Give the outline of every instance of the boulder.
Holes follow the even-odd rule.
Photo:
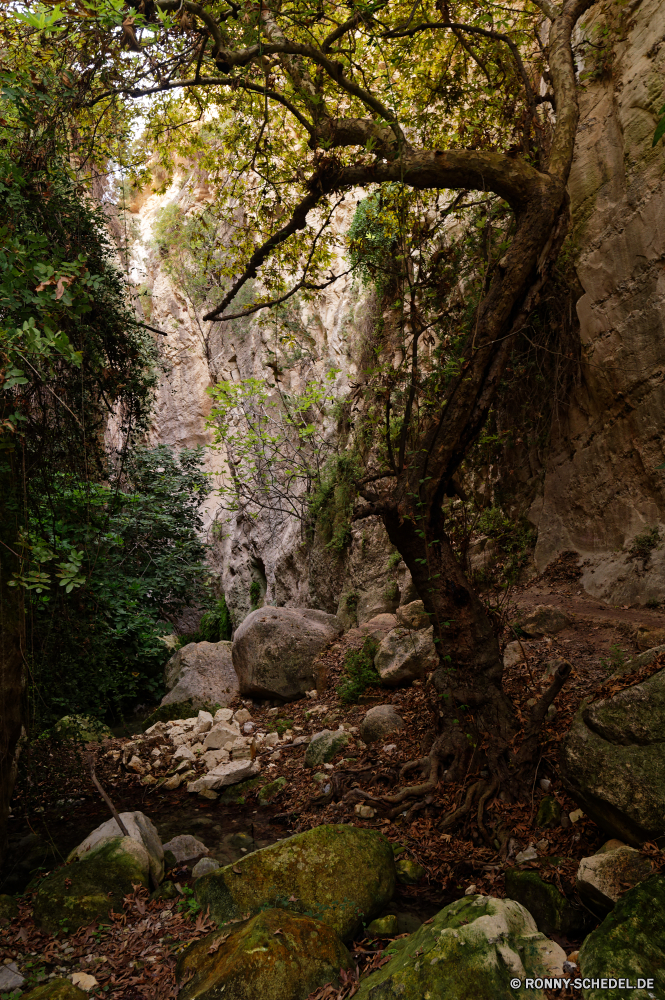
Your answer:
[[[44,984],[38,986],[27,993],[22,994],[22,1000],[88,1000],[89,994],[78,987],[73,985],[68,979],[58,977],[51,980]]]
[[[243,914],[278,905],[299,913],[306,913],[333,928],[343,940],[351,939],[361,926],[379,914],[392,896],[395,888],[395,866],[391,845],[379,832],[345,825],[321,825],[245,856],[235,863],[203,877],[195,885],[195,897],[204,910],[209,909],[212,917],[219,922],[239,919]]]
[[[409,858],[400,858],[395,864],[397,881],[401,884],[408,885],[413,885],[418,883],[426,876],[426,871],[421,865]]]
[[[191,860],[209,854],[209,849],[200,841],[192,835],[178,835],[162,846],[165,852],[170,851],[173,855],[177,863]]]
[[[665,730],[665,671],[660,670],[643,682],[626,688],[612,697],[581,707],[563,744],[562,755],[562,777],[568,789],[589,816],[610,835],[635,846],[663,837],[665,829],[665,745],[662,735]]]
[[[349,734],[342,730],[332,732],[327,729],[313,735],[305,753],[304,763],[305,767],[317,767],[324,763],[329,761],[348,744],[350,738]]]
[[[275,798],[287,784],[286,777],[280,776],[262,787],[258,793],[258,801],[263,805],[267,804]]]
[[[439,660],[433,639],[433,627],[416,632],[402,628],[394,629],[382,640],[375,657],[374,663],[384,685],[392,687],[426,677],[427,672],[436,670],[439,665]]]
[[[143,845],[150,859],[150,870],[156,884],[162,881],[164,871],[164,850],[158,833],[154,825],[149,818],[139,811],[119,813],[120,817],[130,837]],[[66,861],[82,860],[84,856],[94,848],[108,840],[124,836],[115,819],[112,818],[99,826],[75,848],[70,853]]]
[[[331,982],[337,984],[341,969],[350,970],[354,965],[348,951],[333,929],[320,921],[280,909],[269,909],[229,929],[219,930],[190,945],[179,959],[176,972],[177,981],[182,984],[178,996],[180,1000],[257,1000],[302,1000],[319,987]]]
[[[69,933],[90,922],[107,920],[111,911],[122,913],[122,902],[125,895],[133,892],[133,885],[138,883],[148,888],[150,859],[143,843],[130,837],[115,837],[103,840],[77,860],[54,871],[40,882],[34,900],[33,909],[35,921],[42,930],[54,934],[66,928]]]
[[[398,922],[397,917],[393,914],[389,914],[372,920],[367,928],[367,936],[372,937],[394,937],[399,933],[398,928]]]
[[[646,630],[640,629],[636,635],[636,641],[638,648],[641,652],[649,651],[657,647],[662,646],[665,642],[665,629]]]
[[[260,770],[258,763],[248,760],[233,760],[227,763],[220,763],[206,774],[188,784],[187,789],[188,793],[197,793],[205,789],[215,790],[244,781],[258,774]]]
[[[81,740],[83,743],[100,742],[105,739],[113,737],[109,727],[96,718],[80,715],[72,715],[61,718],[55,725],[55,730],[61,738]]]
[[[199,643],[189,643],[174,653],[167,663],[165,669],[165,681],[168,692],[161,701],[162,706],[185,702],[190,703],[195,710],[217,705],[226,706],[238,696],[239,686],[232,658],[232,642],[222,641],[214,643],[204,641]]]
[[[544,990],[524,987],[526,977],[539,978],[561,976],[565,951],[538,931],[533,918],[523,906],[512,900],[470,894],[449,905],[409,937],[394,942],[384,951],[391,961],[362,981],[354,1000],[421,1000],[428,997],[438,1000],[508,1000],[515,997],[524,1000],[545,1000]],[[520,979],[523,985],[514,988],[510,985],[512,978]]]
[[[584,912],[572,903],[552,884],[544,881],[536,871],[513,868],[505,872],[505,886],[507,895],[527,909],[534,919],[539,931],[549,936],[555,934],[573,939],[583,931],[585,924]]]
[[[529,637],[536,638],[553,635],[563,630],[571,625],[571,619],[559,608],[548,605],[539,605],[534,608],[519,622],[519,626]]]
[[[360,725],[360,734],[362,741],[368,744],[381,740],[389,734],[405,727],[404,721],[391,704],[384,704],[375,706],[369,709]]]
[[[665,995],[665,923],[662,918],[665,907],[665,878],[657,874],[626,892],[596,930],[587,936],[580,948],[578,962],[582,977],[599,980],[599,986],[583,990],[585,1000],[617,1000],[629,996],[635,1000],[645,1000],[649,997],[661,997]],[[654,979],[654,984],[648,992],[644,989],[614,989],[600,988],[601,978],[621,977],[630,981],[634,987],[639,979]]]
[[[420,599],[401,606],[397,609],[396,616],[400,625],[411,630],[420,630],[428,628],[430,624],[429,616],[425,611],[423,602]]]
[[[15,961],[8,964],[0,965],[0,989],[3,997],[9,997],[9,991],[19,990],[25,982],[25,978],[19,971]]]
[[[204,857],[197,862],[192,869],[192,877],[196,879],[200,878],[212,871],[219,869],[220,863],[216,860],[212,858]]]
[[[217,750],[225,746],[227,742],[237,739],[240,735],[240,728],[237,723],[229,722],[217,722],[206,735],[203,744],[204,750]]]
[[[247,616],[236,632],[233,643],[233,663],[239,680],[241,693],[262,698],[277,698],[286,702],[302,696],[315,686],[314,661],[320,652],[341,634],[342,628],[337,617],[318,610],[278,607],[257,609]]]
[[[626,845],[621,845],[612,850],[606,851],[582,859],[579,865],[576,878],[577,888],[581,898],[594,912],[606,912],[611,909],[627,889],[650,877],[652,873],[652,866],[648,859],[638,851]]]

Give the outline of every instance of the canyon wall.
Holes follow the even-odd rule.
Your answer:
[[[638,0],[627,6],[597,4],[586,18],[576,53],[582,74],[581,117],[569,190],[574,223],[572,250],[582,294],[577,303],[581,349],[579,378],[566,403],[553,417],[548,444],[533,480],[535,493],[528,516],[537,531],[533,572],[539,571],[564,550],[579,552],[586,591],[613,604],[665,599],[665,543],[634,545],[635,538],[665,523],[665,472],[655,470],[665,459],[665,147],[650,148],[658,112],[665,99],[665,6],[657,0]],[[339,557],[317,540],[305,539],[298,520],[266,514],[256,518],[220,514],[214,492],[207,507],[212,563],[237,622],[250,610],[250,584],[258,583],[263,603],[312,606],[340,612],[347,620],[363,620],[415,597],[405,566],[390,559],[391,547],[380,523],[370,521],[354,526],[352,545]],[[165,194],[149,194],[134,205],[134,280],[145,289],[152,324],[166,332],[158,341],[166,367],[158,392],[153,440],[178,447],[212,443],[212,434],[205,424],[212,404],[206,390],[215,380],[266,377],[270,330],[261,315],[215,326],[206,351],[193,307],[163,269],[153,242],[153,225],[160,210],[175,202],[195,211],[211,197],[205,185],[182,173]],[[348,276],[321,293],[315,302],[299,306],[299,320],[306,342],[304,355],[282,374],[285,389],[297,390],[334,367],[336,392],[347,397],[364,341],[375,321],[372,297]],[[215,483],[227,475],[223,454],[208,449],[205,460]],[[339,230],[349,225],[356,199],[349,199],[335,218]],[[597,38],[610,38],[610,48],[597,45]]]

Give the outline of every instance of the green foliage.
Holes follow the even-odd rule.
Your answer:
[[[388,558],[387,563],[388,569],[392,571],[397,568],[402,559],[401,555],[398,551],[394,551]]]
[[[117,715],[140,698],[155,702],[162,695],[162,667],[169,654],[160,636],[173,631],[166,618],[206,593],[205,548],[198,535],[202,526],[200,506],[209,491],[200,451],[185,451],[176,456],[165,445],[154,449],[136,449],[127,456],[124,467],[111,476],[109,485],[86,483],[70,473],[54,473],[45,494],[33,486],[29,519],[20,540],[22,559],[12,581],[31,590],[31,699],[34,721],[40,729],[66,714]],[[60,554],[74,551],[80,556],[78,577],[74,588],[64,587],[57,568]]]
[[[258,608],[261,595],[261,588],[259,582],[255,580],[253,580],[250,585],[249,592],[251,609],[254,610]]]
[[[213,608],[202,615],[196,638],[191,641],[202,641],[217,642],[231,639],[233,626],[230,613],[223,594]]]
[[[383,592],[384,599],[391,601],[395,601],[399,598],[400,592],[399,587],[396,581],[390,581],[386,586]]]
[[[380,286],[384,285],[388,277],[395,275],[404,259],[396,254],[404,232],[404,218],[407,207],[407,196],[402,185],[390,183],[359,202],[347,235],[348,254],[352,269],[366,285],[373,281]]]
[[[649,559],[653,550],[658,547],[661,539],[660,528],[657,526],[636,535],[633,539],[629,552],[632,557],[636,557],[645,560]]]
[[[290,718],[278,718],[270,723],[268,726],[269,731],[276,732],[281,736],[288,730],[292,728],[294,724],[294,720]]]
[[[357,493],[357,480],[360,474],[357,459],[353,454],[347,453],[330,460],[324,469],[316,489],[311,496],[309,514],[310,524],[317,528],[328,549],[338,554],[343,552],[351,540],[351,518],[353,511],[353,506]]]
[[[181,893],[181,897],[178,901],[177,906],[177,910],[188,918],[192,918],[201,912],[201,907],[195,898],[193,890],[187,886],[182,886]]]
[[[361,649],[347,652],[344,663],[344,677],[336,689],[343,703],[347,704],[356,703],[367,688],[374,685],[380,684],[380,676],[374,665],[374,659],[378,650],[378,642],[371,636],[366,638]]]

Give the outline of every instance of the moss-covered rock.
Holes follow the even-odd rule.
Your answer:
[[[426,874],[426,870],[410,858],[403,858],[396,861],[395,867],[397,880],[400,884],[410,885],[417,884]]]
[[[385,951],[392,960],[363,981],[354,1000],[516,1000],[546,1000],[541,989],[510,988],[510,979],[561,975],[565,952],[539,932],[531,915],[515,901],[483,896],[468,896],[451,904],[408,938],[396,942]]]
[[[47,983],[39,986],[29,992],[22,995],[22,1000],[87,1000],[89,994],[75,986],[68,980],[64,978],[54,978]]]
[[[350,739],[349,735],[342,730],[334,731],[324,730],[314,736],[308,746],[305,755],[305,766],[311,768],[321,766],[324,762],[328,762],[333,759],[335,755],[345,748]]]
[[[542,800],[538,809],[536,820],[537,827],[546,827],[559,825],[561,814],[561,807],[555,797],[551,796],[545,796]]]
[[[390,914],[375,919],[367,926],[367,935],[371,937],[393,937],[397,935],[398,920],[395,914]]]
[[[14,897],[4,894],[0,894],[0,926],[9,922],[17,917],[19,912],[18,905]]]
[[[661,736],[665,728],[665,671],[661,670],[642,682],[626,688],[613,696],[580,708],[563,745],[562,760],[564,781],[587,815],[612,836],[637,847],[646,841],[662,839],[665,810],[665,744]]]
[[[353,964],[347,949],[333,930],[322,922],[277,908],[263,911],[256,916],[233,927],[231,933],[218,931],[191,945],[180,958],[176,973],[178,982],[185,982],[178,994],[181,1000],[301,1000],[318,987],[332,981],[338,981],[340,969],[349,970]]]
[[[264,908],[277,906],[314,917],[332,927],[344,941],[351,938],[362,926],[380,913],[392,896],[395,888],[395,869],[393,853],[389,843],[379,832],[343,825],[322,825],[255,852],[226,867],[202,877],[193,889],[199,904],[221,923]]]
[[[84,743],[93,742],[99,742],[113,735],[109,727],[99,720],[92,717],[80,715],[73,715],[61,718],[54,727],[56,732],[61,738],[79,740]]]
[[[285,777],[281,776],[262,787],[258,794],[258,799],[261,804],[266,804],[276,797],[287,782]]]
[[[107,920],[111,910],[122,912],[122,898],[132,891],[132,884],[148,885],[149,857],[143,845],[129,837],[116,837],[102,843],[79,860],[58,869],[41,881],[34,902],[34,918],[41,929],[51,933],[64,929],[70,932],[94,920]]]
[[[257,788],[263,785],[265,781],[265,776],[257,776],[259,777],[250,778],[236,785],[230,786],[222,790],[218,801],[222,804],[227,804],[244,805],[249,794]]]
[[[508,869],[505,874],[505,884],[507,896],[517,901],[531,913],[539,930],[548,936],[553,934],[574,937],[584,929],[585,920],[583,912],[572,904],[555,886],[544,881],[537,872]]]
[[[649,998],[665,996],[665,877],[657,874],[626,892],[600,926],[585,939],[579,954],[579,964],[582,977],[591,979],[624,978],[636,986],[638,978],[654,980],[654,989],[632,989],[628,995],[625,989],[592,988],[584,991],[585,1000],[620,1000],[630,994],[631,1000],[645,1000]]]

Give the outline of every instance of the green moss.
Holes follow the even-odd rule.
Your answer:
[[[416,884],[426,875],[426,870],[411,859],[404,858],[397,861],[395,866],[397,877],[397,881],[401,884],[409,885]]]
[[[241,858],[236,864],[222,868],[199,879],[194,890],[198,902],[220,923],[238,919],[243,913],[253,913],[265,907],[279,906],[320,920],[332,927],[345,940],[353,936],[363,924],[378,915],[393,895],[395,884],[394,857],[389,843],[379,832],[346,826],[322,825]]]
[[[84,743],[99,742],[112,736],[111,730],[102,722],[92,717],[80,715],[74,715],[61,718],[54,727],[59,736],[64,739],[73,739]]]
[[[343,731],[328,732],[324,731],[311,741],[306,750],[304,762],[305,766],[310,768],[317,767],[331,760],[346,747],[350,738],[348,734]]]
[[[534,871],[523,871],[516,869],[508,869],[505,875],[505,884],[507,896],[523,905],[533,916],[539,930],[547,935],[556,934],[572,938],[583,931],[585,921],[583,912],[572,904],[554,885],[547,883]]]
[[[655,988],[648,992],[643,988],[630,991],[631,1000],[646,1000],[650,997],[661,997],[665,995],[665,926],[663,922],[665,907],[665,877],[657,875],[639,884],[625,893],[599,927],[586,938],[580,950],[579,963],[582,976],[592,978],[620,976],[636,983],[638,977],[655,979]],[[626,994],[624,989],[585,989],[585,1000],[619,1000]]]
[[[266,804],[276,797],[287,782],[285,777],[281,776],[263,786],[258,793],[258,799],[262,804]]]
[[[393,937],[398,933],[397,928],[398,923],[397,918],[393,913],[385,916],[377,918],[370,923],[367,928],[367,935],[371,937]]]
[[[191,945],[179,960],[176,973],[178,981],[184,983],[178,995],[181,1000],[255,1000],[285,1000],[289,998],[304,998],[319,987],[331,982],[338,983],[340,969],[350,970],[353,964],[347,949],[332,929],[319,921],[296,915],[281,909],[270,909],[233,927],[231,935],[218,931]]]
[[[561,808],[557,800],[552,796],[545,796],[542,800],[538,809],[536,820],[536,826],[543,827],[554,826],[559,824],[561,815]]]
[[[122,913],[122,901],[125,895],[132,892],[132,885],[137,883],[148,887],[148,857],[144,848],[131,838],[113,837],[91,851],[81,860],[59,868],[40,882],[34,901],[34,915],[36,923],[46,932],[55,933],[60,930],[70,932],[94,920],[107,920],[111,910]]]
[[[344,672],[341,682],[337,687],[337,692],[343,702],[347,704],[356,703],[367,688],[372,685],[378,685],[381,681],[380,676],[374,665],[374,661],[379,645],[375,638],[368,636],[365,640],[360,650],[350,651],[346,654],[344,665]]]
[[[265,783],[265,777],[261,776],[252,778],[233,786],[226,788],[220,795],[219,802],[223,804],[231,804],[244,805],[247,797],[253,790]]]
[[[89,994],[75,986],[69,980],[62,978],[56,978],[45,984],[38,986],[29,992],[22,995],[22,1000],[86,1000]]]
[[[393,943],[385,950],[391,961],[362,982],[354,1000],[515,1000],[545,1000],[542,990],[511,989],[510,980],[516,975],[524,981],[524,974],[537,977],[551,974],[545,963],[545,956],[551,953],[551,943],[542,935],[535,933],[528,913],[514,901],[481,896],[468,896],[451,904],[435,916],[431,924],[423,925],[409,937]],[[511,952],[517,967],[510,967]]]

